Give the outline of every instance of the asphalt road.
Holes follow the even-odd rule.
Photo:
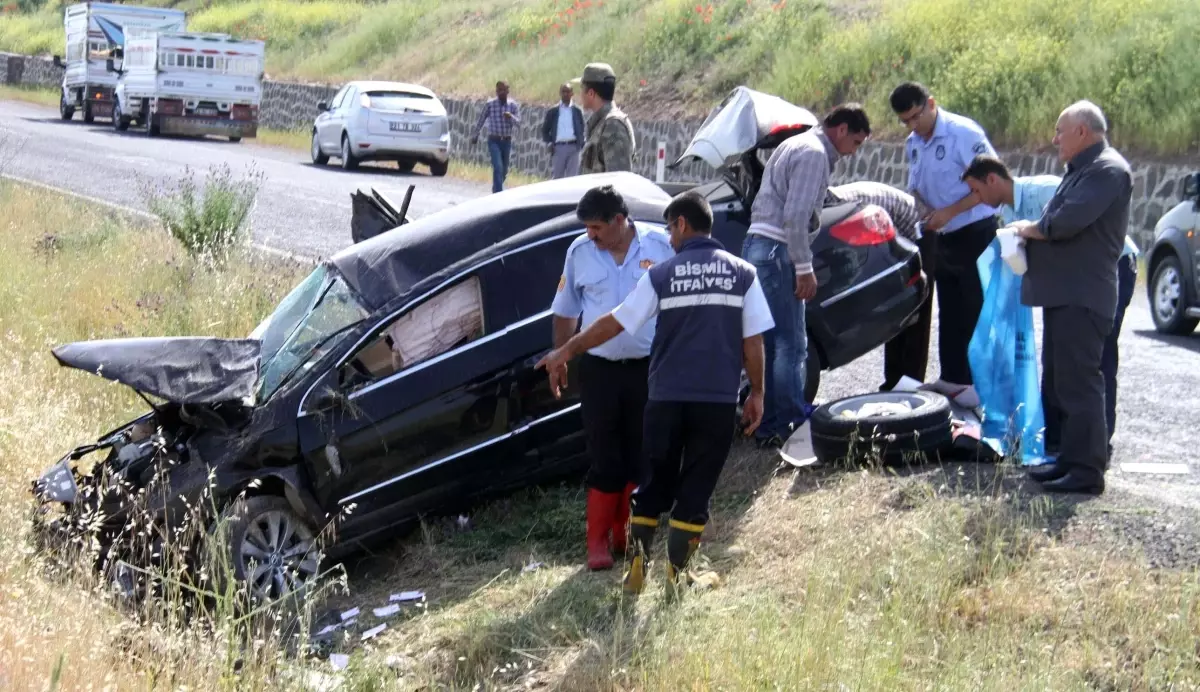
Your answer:
[[[208,168],[225,162],[237,173],[251,165],[265,175],[252,223],[255,242],[278,250],[309,256],[326,256],[350,244],[350,192],[372,186],[400,200],[408,184],[417,184],[411,213],[418,218],[488,192],[488,185],[366,168],[352,174],[333,167],[314,168],[303,152],[215,140],[150,139],[139,133],[116,133],[105,123],[90,125],[59,122],[56,111],[28,104],[0,101],[0,159],[6,174],[141,210],[145,206],[139,190],[145,184],[171,184],[190,167],[201,176]],[[1115,459],[1108,475],[1109,490],[1102,499],[1081,502],[1078,513],[1086,526],[1125,538],[1146,549],[1153,563],[1200,565],[1200,371],[1200,335],[1166,338],[1153,331],[1145,289],[1139,285],[1127,315],[1122,335]],[[818,399],[826,401],[875,389],[882,380],[882,348],[849,365],[825,374]],[[1182,462],[1188,465],[1187,475],[1149,475],[1122,471],[1121,464],[1131,462]],[[927,376],[937,376],[936,332]]]
[[[140,131],[115,132],[106,120],[88,125],[77,119],[62,123],[56,110],[20,102],[0,101],[0,160],[5,174],[57,187],[144,211],[144,185],[172,185],[191,168],[200,182],[208,168],[226,163],[237,176],[252,166],[264,176],[252,222],[255,243],[315,258],[326,256],[350,244],[350,193],[373,186],[400,203],[409,184],[417,185],[409,212],[414,217],[423,216],[488,192],[491,186],[447,178],[438,179],[425,175],[423,166],[410,175],[366,165],[351,173],[334,166],[317,167],[310,164],[307,153],[252,144],[250,139],[237,144],[218,139],[150,138]]]

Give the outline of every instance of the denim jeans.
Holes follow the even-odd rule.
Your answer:
[[[789,257],[786,244],[755,234],[748,234],[744,242],[742,257],[754,265],[776,326],[764,334],[765,360],[765,388],[764,417],[755,437],[767,439],[775,435],[786,437],[790,434],[790,426],[803,421],[807,347],[807,337],[805,323],[805,303],[795,297],[795,269]]]
[[[488,148],[493,174],[493,181],[492,192],[499,192],[503,190],[503,185],[508,172],[511,148],[511,140],[504,140],[488,138]]]

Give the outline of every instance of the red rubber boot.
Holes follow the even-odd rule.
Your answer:
[[[587,554],[588,567],[592,570],[610,570],[614,562],[610,550],[610,533],[618,504],[621,498],[621,493],[605,493],[589,487],[587,498],[586,522]]]

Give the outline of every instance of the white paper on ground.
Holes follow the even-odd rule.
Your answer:
[[[333,624],[325,627],[318,632],[317,632],[315,636],[323,636],[333,632],[338,629],[339,625]]]
[[[352,608],[352,609],[342,612],[340,616],[342,621],[345,621],[358,615],[361,610],[357,607]]]
[[[902,376],[892,391],[917,391],[923,384],[923,383],[907,376]]]
[[[365,641],[375,637],[386,629],[388,624],[384,623],[366,631],[361,635],[361,639]]]
[[[423,591],[406,591],[399,594],[391,594],[388,601],[395,602],[405,602],[423,599],[425,595]]]
[[[392,604],[390,605],[373,609],[373,612],[376,617],[385,617],[393,615],[399,612],[401,608],[401,606],[397,604]]]
[[[522,572],[526,573],[535,571],[545,566],[545,563],[541,562],[531,562],[523,567]]]
[[[333,668],[338,671],[344,670],[349,665],[350,656],[346,654],[339,654],[335,653],[329,655],[329,661]]]
[[[806,420],[788,439],[780,450],[780,454],[784,461],[793,466],[798,467],[809,466],[817,462],[811,439],[811,429],[809,424]]]
[[[1122,473],[1166,474],[1175,475],[1185,475],[1190,473],[1190,469],[1188,465],[1184,463],[1122,463],[1120,466]]]

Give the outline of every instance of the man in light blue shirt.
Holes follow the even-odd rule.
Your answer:
[[[1044,210],[1060,184],[1062,178],[1052,175],[1023,176],[1013,177],[1005,164],[996,157],[981,155],[976,157],[963,175],[963,179],[984,203],[998,207],[1002,221],[1006,226],[1021,220],[1035,221],[1041,218]],[[1106,385],[1106,419],[1109,444],[1109,458],[1112,453],[1111,440],[1115,429],[1117,384],[1117,374],[1119,362],[1118,339],[1126,309],[1131,301],[1137,277],[1138,246],[1127,236],[1116,268],[1118,276],[1118,298],[1113,327],[1105,342],[1101,363]],[[1049,456],[1053,456],[1053,450],[1047,450]]]
[[[983,292],[975,262],[993,241],[998,226],[995,208],[982,203],[962,180],[962,175],[974,156],[995,153],[983,129],[973,120],[940,108],[926,87],[916,82],[906,82],[895,88],[890,97],[891,108],[911,132],[904,145],[909,165],[908,189],[917,201],[922,214],[922,233],[936,233],[935,265],[933,275],[939,309],[939,348],[940,376],[928,388],[946,395],[961,405],[972,408],[979,404],[968,361],[968,347],[983,305]]]
[[[643,477],[641,459],[643,416],[648,393],[649,357],[656,324],[652,319],[632,333],[626,331],[580,356],[579,373],[581,408],[589,456],[587,515],[587,548],[589,569],[609,569],[613,564],[613,553],[624,555],[631,494]],[[563,274],[553,301],[555,349],[564,345],[575,333],[581,316],[584,329],[622,304],[650,268],[675,256],[667,233],[652,226],[635,224],[621,195],[611,185],[590,189],[577,204],[577,216],[587,229],[567,250]]]

